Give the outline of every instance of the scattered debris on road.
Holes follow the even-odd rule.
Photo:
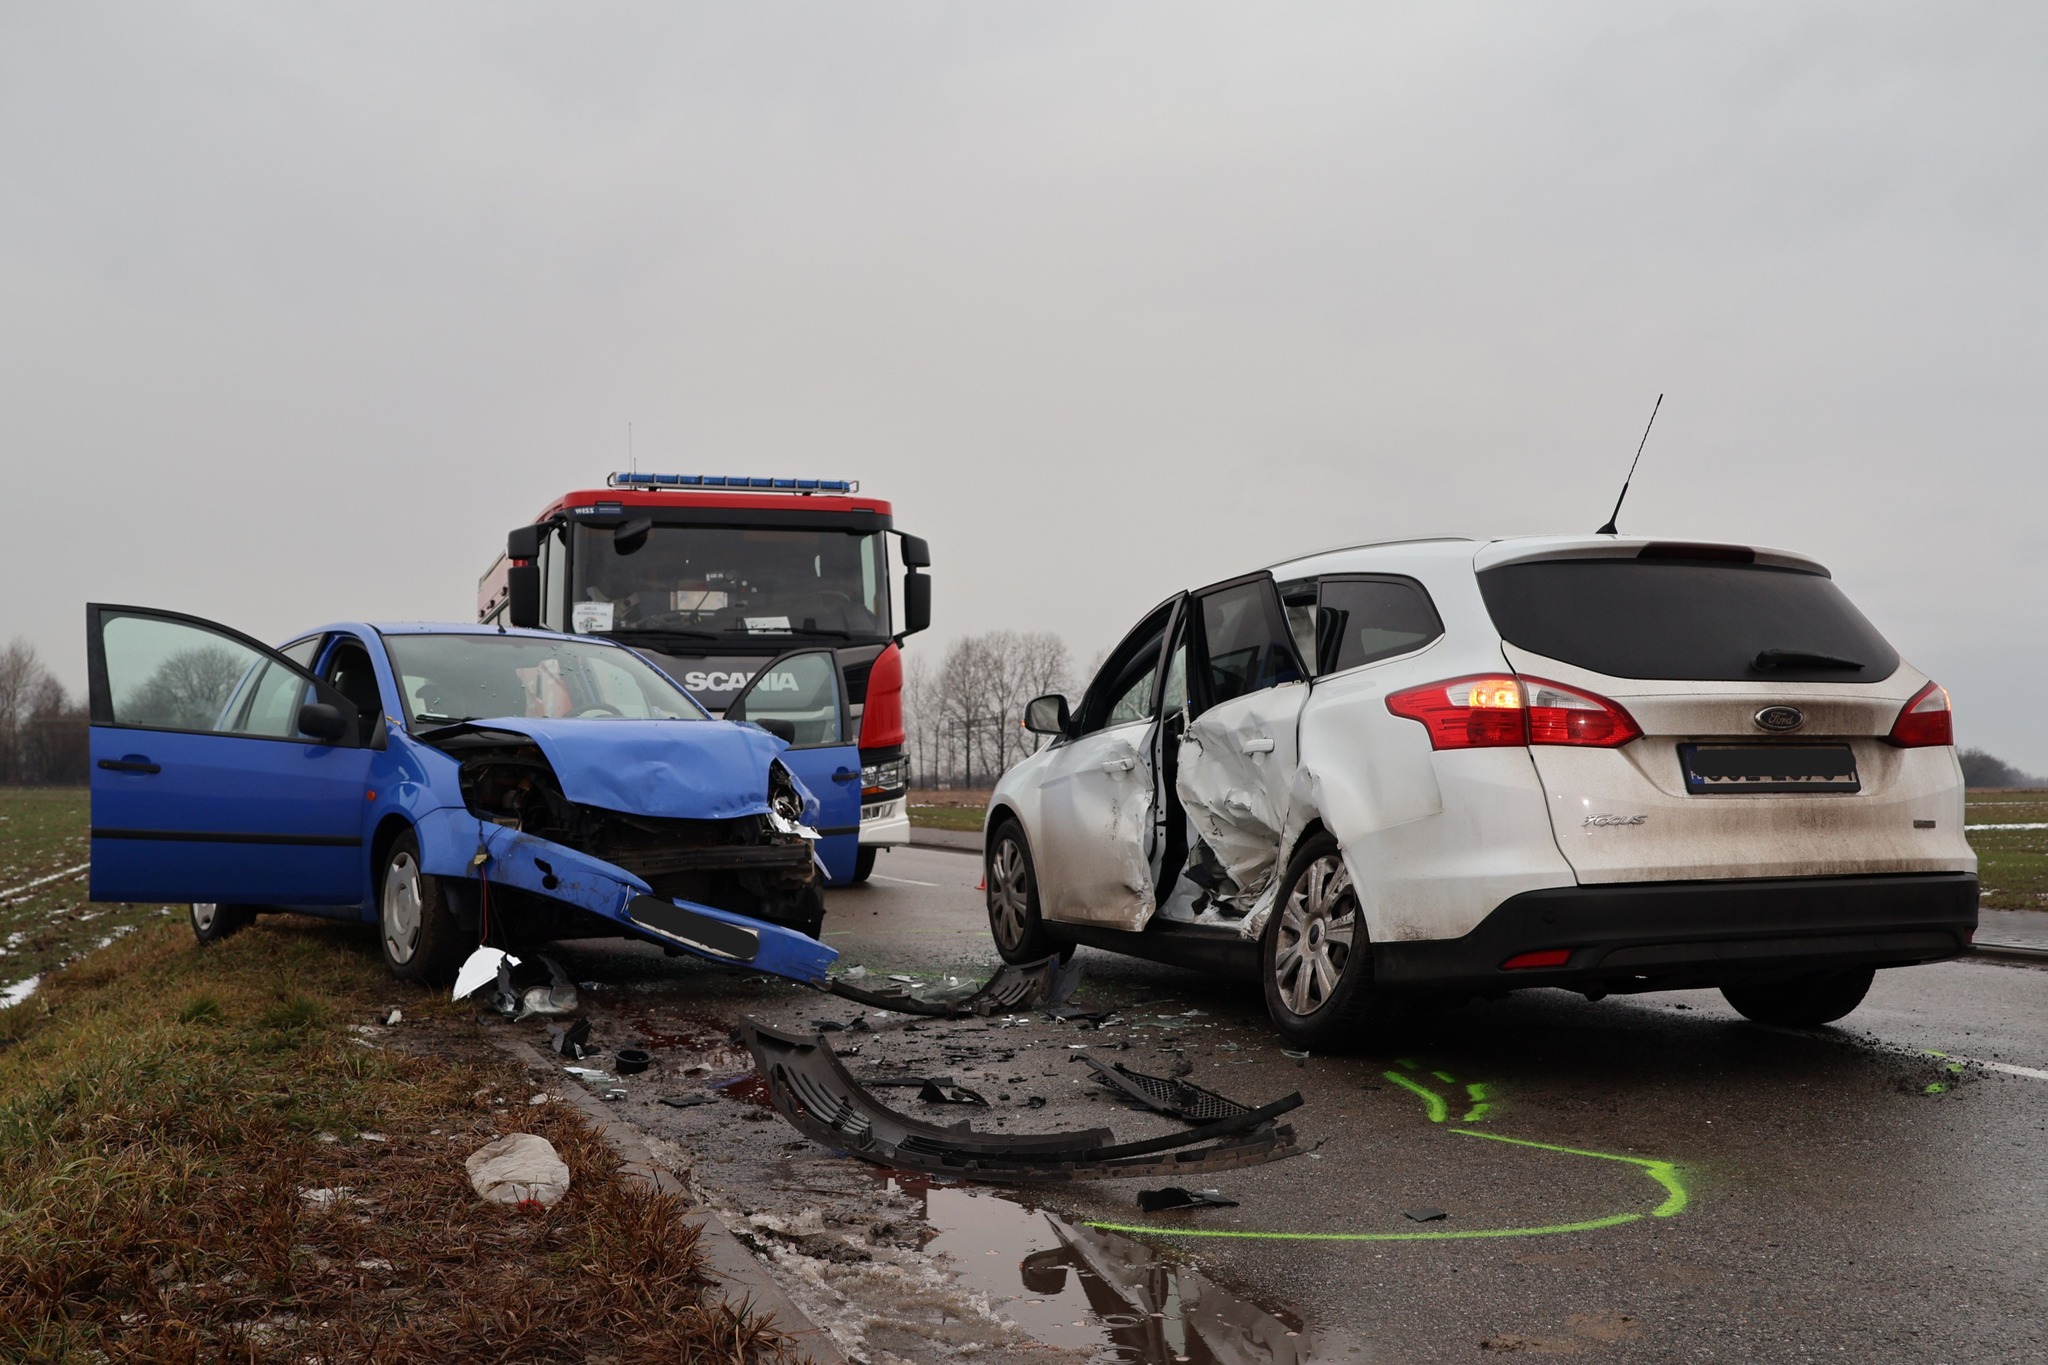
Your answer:
[[[1303,1103],[1298,1092],[1277,1102],[1163,1136],[1117,1144],[1106,1127],[1047,1134],[981,1133],[965,1122],[943,1128],[884,1107],[847,1072],[823,1035],[783,1032],[749,1018],[741,1023],[737,1036],[750,1049],[774,1109],[811,1140],[887,1166],[1002,1182],[1050,1182],[1203,1172],[1265,1163],[1298,1154],[1294,1129],[1274,1120]]]
[[[949,977],[938,983],[922,985],[909,978],[889,977],[875,987],[854,983],[867,981],[866,973],[858,968],[831,976],[824,987],[829,993],[870,1007],[929,1017],[963,1018],[1015,1013],[1041,1005],[1062,1005],[1078,982],[1081,970],[1077,962],[1062,963],[1055,956],[1022,965],[1005,964],[986,982],[977,987],[968,981]]]
[[[1141,1211],[1156,1212],[1205,1207],[1228,1208],[1240,1207],[1238,1201],[1222,1197],[1218,1190],[1190,1190],[1181,1187],[1167,1186],[1159,1189],[1138,1191],[1137,1201]]]

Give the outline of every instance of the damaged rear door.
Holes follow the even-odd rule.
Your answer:
[[[749,721],[785,740],[791,746],[779,759],[819,799],[817,854],[832,885],[851,881],[857,860],[860,819],[860,762],[856,731],[850,722],[846,689],[836,654],[828,649],[807,649],[778,656],[759,671],[725,711],[726,720]]]
[[[100,901],[176,901],[230,904],[350,905],[364,898],[363,839],[371,752],[360,734],[357,710],[342,694],[288,658],[225,626],[177,613],[97,604],[87,606],[92,820],[91,895]]]
[[[1172,791],[1187,819],[1190,887],[1243,912],[1273,877],[1298,762],[1298,720],[1310,689],[1273,576],[1263,572],[1212,586],[1194,595],[1189,609],[1188,722],[1178,744]]]

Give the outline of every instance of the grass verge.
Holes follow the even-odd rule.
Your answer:
[[[2048,911],[2048,829],[1975,828],[1968,833],[1969,842],[1978,855],[1983,907],[1992,909]],[[1969,794],[1966,803],[1967,826],[2048,824],[2048,790],[1989,790]]]
[[[793,1353],[772,1325],[727,1306],[708,1277],[681,1202],[623,1178],[611,1147],[569,1104],[532,1104],[526,1075],[489,1045],[471,1010],[391,981],[368,935],[348,927],[280,916],[202,950],[183,923],[160,919],[50,976],[28,1001],[0,1013],[0,1359],[152,1361],[767,1361]],[[480,1144],[511,1130],[538,1133],[553,1142],[574,1174],[570,1194],[551,1210],[484,1204],[470,1190],[463,1159]],[[393,1005],[406,1016],[395,1028],[382,1024]]]

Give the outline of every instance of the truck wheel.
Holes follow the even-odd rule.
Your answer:
[[[253,923],[256,913],[248,907],[207,903],[191,903],[189,907],[190,919],[196,940],[202,944],[214,943],[235,933]]]
[[[1375,1003],[1370,946],[1355,886],[1336,838],[1321,832],[1301,845],[1292,859],[1262,935],[1261,977],[1269,1014],[1282,1036],[1297,1047],[1328,1051],[1345,1049],[1361,1042]]]
[[[417,838],[408,830],[396,836],[385,853],[378,881],[379,939],[388,968],[401,979],[437,984],[451,978],[461,959],[462,934],[451,912],[441,879],[421,872]]]
[[[1779,981],[1722,986],[1721,991],[1728,1004],[1744,1017],[1756,1022],[1794,1028],[1814,1027],[1840,1020],[1859,1006],[1874,980],[1874,967],[1841,971],[1813,973]]]
[[[874,846],[861,846],[858,850],[854,869],[849,884],[859,885],[867,882],[874,870],[877,858],[878,849]]]
[[[1041,916],[1033,861],[1021,827],[1015,819],[1005,819],[997,828],[985,854],[986,901],[991,930],[999,955],[1007,963],[1022,964],[1039,961],[1062,949],[1046,932]]]

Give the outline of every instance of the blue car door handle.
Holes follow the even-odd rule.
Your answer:
[[[858,780],[860,776],[859,771],[845,768],[839,768],[832,775],[832,780],[839,783]]]
[[[109,759],[101,759],[97,765],[100,769],[111,771],[155,774],[160,773],[162,767],[141,755],[129,755],[119,760]]]

